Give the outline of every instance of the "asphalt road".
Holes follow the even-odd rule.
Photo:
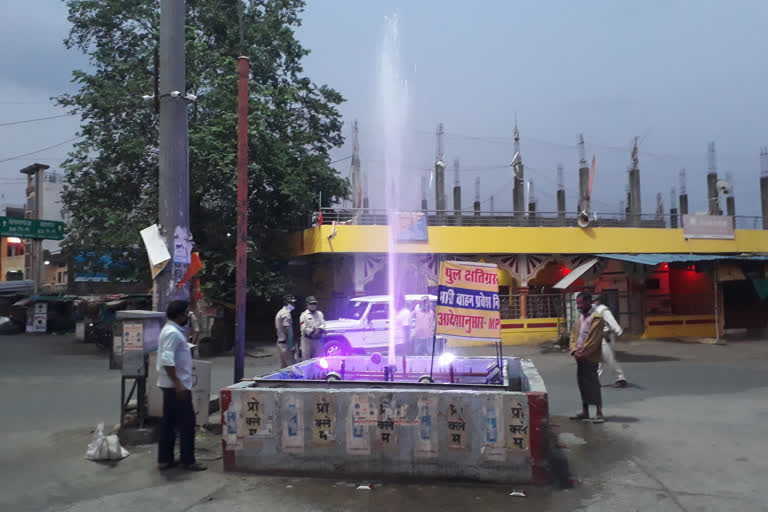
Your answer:
[[[285,478],[221,473],[217,438],[200,434],[199,457],[209,459],[210,471],[200,474],[160,473],[155,470],[153,447],[131,447],[132,455],[118,464],[101,465],[82,458],[95,423],[116,424],[118,420],[120,372],[107,369],[106,357],[93,346],[75,342],[70,336],[0,336],[0,402],[3,408],[0,435],[0,510],[132,510],[149,509],[206,511],[211,510],[411,510],[436,511],[519,507],[529,510],[590,510],[753,511],[768,510],[768,444],[764,441],[768,417],[767,382],[768,341],[741,342],[720,346],[644,341],[621,343],[619,356],[631,385],[627,389],[604,388],[605,411],[609,421],[604,426],[571,422],[565,418],[579,408],[574,365],[566,353],[542,353],[535,347],[507,347],[504,351],[531,358],[542,373],[549,390],[552,421],[577,487],[565,491],[547,487],[525,487],[528,498],[509,497],[512,487],[434,482],[375,482],[374,490],[357,490],[361,482],[332,478]],[[246,360],[246,376],[269,372],[277,363],[270,347],[264,347],[264,357]],[[232,382],[231,358],[215,358],[213,380],[216,388]]]

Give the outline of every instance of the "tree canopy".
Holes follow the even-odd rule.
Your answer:
[[[300,61],[309,53],[295,37],[294,30],[300,26],[304,0],[187,0],[186,35],[186,90],[199,98],[188,107],[191,230],[206,267],[202,274],[203,289],[212,296],[230,299],[234,294],[236,212],[237,56],[251,57],[249,116],[249,294],[268,298],[281,293],[286,284],[274,249],[276,237],[317,209],[321,192],[324,205],[348,195],[350,185],[330,165],[329,151],[343,142],[338,106],[344,98],[327,85],[318,85],[305,75]],[[90,68],[72,72],[79,91],[57,97],[57,101],[82,117],[81,137],[63,167],[67,178],[62,200],[71,220],[64,246],[72,254],[99,256],[109,254],[112,260],[131,263],[110,268],[113,277],[145,279],[150,275],[139,231],[158,220],[158,115],[153,104],[141,99],[153,92],[159,33],[159,1],[153,0],[67,0],[71,30],[64,44],[89,56]]]

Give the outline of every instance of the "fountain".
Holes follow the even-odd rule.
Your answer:
[[[545,385],[531,362],[514,357],[457,357],[445,352],[438,358],[395,354],[397,302],[404,284],[398,268],[397,243],[401,192],[400,183],[407,114],[407,84],[400,74],[398,18],[386,18],[379,65],[379,100],[385,144],[386,206],[388,214],[388,291],[391,298],[387,361],[380,354],[344,356],[308,360],[261,377],[246,380],[221,390],[222,429],[225,470],[268,473],[368,476],[406,476],[471,479],[495,482],[543,482],[547,480],[546,435],[548,416],[548,400]]]

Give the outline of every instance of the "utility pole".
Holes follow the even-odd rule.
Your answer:
[[[444,161],[444,137],[445,133],[443,123],[439,123],[437,128],[436,137],[436,151],[435,174],[435,186],[436,202],[435,204],[438,216],[442,216],[446,210],[445,189],[445,179],[444,172],[446,165]]]
[[[43,207],[44,171],[51,167],[44,164],[35,163],[20,170],[20,173],[27,175],[27,204],[25,210],[25,218],[38,219],[43,219]],[[43,253],[42,240],[38,239],[28,239],[25,248],[25,253],[30,255],[24,259],[29,262],[25,278],[30,279],[34,282],[34,293],[39,294],[42,285],[44,270],[44,257]],[[33,198],[33,202],[29,200]]]
[[[351,163],[351,175],[352,203],[352,208],[357,209],[362,208],[362,188],[360,164],[359,151],[359,132],[357,119],[355,119],[353,123],[353,151]]]
[[[238,138],[237,147],[237,215],[238,219],[237,230],[236,265],[236,303],[234,383],[240,382],[244,376],[244,360],[246,331],[245,327],[247,300],[247,277],[248,205],[248,114],[249,92],[249,58],[241,55],[238,59],[238,115],[237,134]]]
[[[189,284],[178,288],[177,283],[184,277],[190,261],[192,239],[189,229],[189,184],[187,111],[185,95],[185,0],[160,0],[159,84],[158,88],[159,116],[159,219],[161,230],[172,258],[168,265],[156,278],[158,311],[165,312],[169,302],[178,299],[189,300]]]

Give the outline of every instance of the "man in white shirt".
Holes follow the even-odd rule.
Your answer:
[[[395,344],[403,347],[404,353],[413,354],[413,347],[410,346],[411,334],[411,312],[408,308],[404,296],[397,296],[394,305],[395,314],[394,323],[394,334]]]
[[[176,433],[178,429],[180,440],[180,462],[182,468],[192,471],[206,470],[205,466],[196,462],[194,453],[195,419],[191,390],[193,384],[192,365],[192,356],[183,327],[188,323],[189,305],[188,301],[174,300],[168,306],[166,312],[167,321],[160,333],[158,341],[157,374],[157,384],[163,393],[163,418],[160,428],[158,446],[158,468],[162,470],[168,469],[177,465],[173,457]]]
[[[603,342],[601,348],[601,360],[598,370],[598,374],[603,385],[607,382],[614,382],[616,387],[622,388],[628,386],[622,369],[615,357],[615,343],[616,337],[620,336],[624,333],[622,328],[615,319],[610,309],[602,303],[599,295],[594,298],[593,303],[597,312],[601,313],[605,322]]]

